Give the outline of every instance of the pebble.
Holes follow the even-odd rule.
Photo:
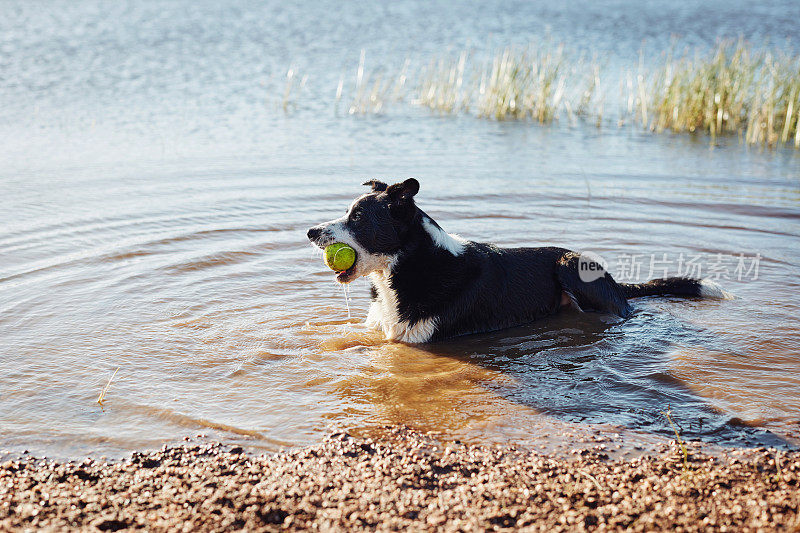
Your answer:
[[[752,531],[793,530],[799,527],[798,498],[800,491],[800,452],[781,452],[780,457],[772,450],[736,450],[727,457],[692,450],[687,467],[673,449],[631,459],[611,458],[598,450],[576,450],[571,454],[547,454],[504,446],[479,446],[453,442],[444,446],[433,437],[402,427],[386,427],[379,438],[365,439],[340,432],[326,438],[320,444],[270,455],[254,455],[237,446],[227,449],[219,444],[185,444],[136,453],[121,462],[87,459],[79,463],[48,461],[28,456],[0,462],[0,531],[27,530],[273,531],[277,529],[334,531],[417,530],[458,531],[510,530],[531,531],[599,530],[603,531],[704,530]]]

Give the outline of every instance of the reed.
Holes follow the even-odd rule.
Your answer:
[[[287,70],[286,77],[286,82],[283,90],[283,94],[281,104],[283,111],[288,113],[291,110],[296,109],[298,100],[308,80],[308,76],[306,75],[299,77],[296,69],[292,67]]]
[[[543,124],[554,120],[559,109],[567,81],[562,72],[564,68],[563,45],[554,50],[540,49],[516,50],[508,47],[500,54],[494,57],[489,67],[482,72],[478,99],[477,116],[501,120],[531,118]]]
[[[420,72],[416,95],[412,102],[443,114],[470,113],[478,117],[494,120],[531,120],[541,123],[548,123],[556,119],[565,111],[571,115],[573,109],[586,109],[591,99],[595,82],[599,77],[599,71],[593,70],[579,91],[583,99],[577,104],[564,99],[569,91],[577,89],[580,80],[571,73],[570,64],[563,45],[555,47],[545,44],[538,47],[507,47],[498,51],[486,60],[478,59],[465,50],[455,55],[438,58],[431,61]]]
[[[118,371],[119,371],[119,366],[112,375],[105,386],[102,390],[97,400],[97,404],[103,405],[104,399],[107,392]]]
[[[410,61],[406,60],[403,66],[395,75],[384,69],[377,69],[371,72],[366,72],[366,51],[362,49],[356,74],[352,97],[348,107],[348,114],[354,115],[381,114],[387,111],[391,104],[403,100],[405,96],[405,89]],[[342,97],[345,80],[344,75],[340,80],[336,94],[336,106],[338,110],[338,104]]]
[[[682,467],[685,473],[689,468],[688,461],[688,450],[685,443],[681,437],[677,427],[673,421],[671,414],[671,410],[668,405],[666,410],[662,411],[662,413],[665,417],[669,423],[676,437],[676,441],[682,454],[683,463]]]
[[[469,80],[465,86],[465,73],[469,56],[467,51],[462,51],[456,58],[444,57],[435,59],[421,69],[418,77],[416,97],[412,99],[412,103],[423,106],[440,113],[447,114],[462,112],[469,112],[472,98]]]
[[[724,135],[738,135],[742,142],[772,147],[792,145],[800,149],[800,56],[765,48],[756,49],[743,41],[726,41],[707,51],[685,51],[680,57],[669,51],[654,63],[640,55],[639,64],[632,69],[621,68],[617,81],[600,67],[596,58],[579,57],[562,44],[556,45],[547,40],[523,47],[510,46],[484,54],[467,49],[442,55],[416,66],[407,59],[399,69],[380,67],[369,70],[366,63],[366,50],[362,50],[354,75],[342,74],[335,92],[335,111],[344,103],[348,115],[384,114],[394,103],[405,102],[444,115],[462,114],[497,121],[532,121],[545,124],[566,117],[572,121],[580,119],[602,126],[606,101],[604,89],[619,84],[620,90],[616,116],[608,117],[621,125],[637,123],[654,132],[699,133],[711,135],[712,140]],[[290,69],[287,74],[283,98],[283,109],[293,108],[306,81]]]
[[[640,73],[638,80],[638,100],[641,106],[638,116],[641,123],[655,132],[700,132],[709,134],[713,139],[723,134],[739,134],[745,143],[772,146],[790,143],[800,148],[800,131],[798,127],[798,112],[800,108],[800,56],[793,56],[774,50],[756,51],[743,41],[733,42],[725,41],[706,54],[695,54],[694,59],[685,54],[677,59],[668,54],[665,60],[648,74]],[[649,118],[646,112],[646,107],[653,113]]]

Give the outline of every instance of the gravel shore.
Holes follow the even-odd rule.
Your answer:
[[[192,531],[308,529],[331,530],[481,530],[510,528],[537,531],[581,530],[768,531],[800,531],[800,453],[769,450],[736,450],[717,456],[694,453],[685,465],[678,449],[631,459],[611,459],[602,451],[584,450],[571,456],[544,455],[511,447],[446,444],[404,428],[387,428],[381,439],[365,439],[338,432],[316,445],[279,454],[256,456],[237,448],[208,444],[168,447],[156,452],[136,453],[126,460],[108,463],[96,460],[69,463],[30,458],[10,460],[0,464],[0,530],[105,530],[135,529]]]

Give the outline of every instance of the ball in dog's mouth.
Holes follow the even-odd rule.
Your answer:
[[[324,247],[324,263],[330,268],[335,271],[343,271],[349,269],[356,262],[356,253],[354,249],[348,245],[343,243],[334,243]]]
[[[347,283],[354,279],[355,275],[357,259],[357,253],[352,247],[346,244],[337,242],[328,245],[324,247],[324,262],[330,269],[336,272],[336,279],[341,283]]]

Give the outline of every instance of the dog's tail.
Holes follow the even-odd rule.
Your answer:
[[[733,295],[725,291],[715,282],[709,279],[697,279],[685,277],[668,277],[670,278],[655,279],[644,283],[632,284],[620,283],[626,298],[666,295],[724,299],[734,299]]]

